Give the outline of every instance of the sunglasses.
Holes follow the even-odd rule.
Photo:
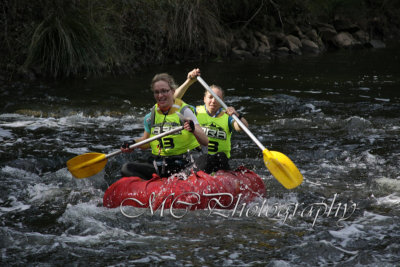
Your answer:
[[[154,95],[164,95],[168,93],[171,89],[160,89],[162,90],[153,91]]]

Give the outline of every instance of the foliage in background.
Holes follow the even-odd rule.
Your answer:
[[[114,43],[107,30],[107,23],[109,18],[113,16],[114,12],[109,5],[104,6],[100,1],[90,0],[76,2],[60,1],[56,1],[45,8],[48,12],[40,23],[36,26],[32,36],[24,66],[39,68],[41,72],[50,73],[53,77],[76,75],[80,73],[86,74],[95,73],[113,66],[120,56],[115,48]]]
[[[168,1],[159,1],[160,5],[160,10],[164,10],[164,24],[159,26],[163,28],[166,39],[166,45],[171,52],[188,54],[188,52],[197,51],[201,53],[205,53],[209,52],[214,53],[218,53],[218,48],[215,42],[215,38],[219,37],[223,37],[224,33],[219,21],[218,12],[218,7],[215,0],[192,0],[194,1],[186,0],[178,1],[170,0]]]
[[[35,1],[23,0],[3,0],[0,4],[0,52],[2,57],[0,69],[13,71],[21,69],[43,76],[63,77],[95,74],[112,71],[123,72],[130,72],[134,69],[149,63],[161,64],[178,60],[197,59],[225,56],[228,52],[228,45],[235,35],[251,30],[279,31],[286,32],[294,25],[307,27],[317,22],[331,23],[337,16],[349,17],[354,20],[377,21],[388,27],[400,27],[400,1],[392,0],[239,0],[235,1],[225,0],[123,0],[119,1],[107,0],[39,0]]]
[[[113,37],[117,39],[121,49],[127,53],[126,64],[131,65],[141,65],[147,62],[162,63],[173,61],[177,59],[184,59],[196,55],[218,53],[219,51],[215,42],[215,38],[224,38],[225,31],[221,27],[213,0],[183,0],[179,1],[173,0],[127,0],[120,6],[121,14],[123,20],[122,31]]]

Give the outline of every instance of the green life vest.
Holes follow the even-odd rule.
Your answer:
[[[228,158],[230,158],[231,144],[231,137],[232,133],[229,129],[229,115],[222,111],[217,117],[213,117],[209,116],[204,106],[204,105],[196,107],[197,114],[197,118],[200,124],[203,129],[209,140],[208,149],[208,154],[215,154],[218,152],[224,152]]]
[[[167,156],[180,155],[185,153],[188,151],[200,146],[195,136],[191,133],[185,130],[183,130],[173,134],[169,135],[151,142],[150,143],[153,155]],[[176,112],[180,112],[182,116],[186,108],[192,108],[180,99],[176,99],[173,105],[170,109],[167,115],[165,115],[161,112],[160,112],[157,104],[152,108],[151,115],[151,128],[150,137],[154,136],[181,126],[185,123],[180,119]]]

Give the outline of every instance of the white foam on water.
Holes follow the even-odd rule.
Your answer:
[[[108,187],[108,185],[104,178],[105,172],[104,168],[103,170],[96,174],[90,177],[85,178],[81,179],[73,178],[72,179],[75,183],[78,188],[95,188],[99,189],[103,187]]]
[[[374,98],[375,100],[385,102],[390,102],[390,99],[384,98]]]
[[[10,203],[10,207],[6,207],[0,206],[0,215],[2,215],[9,212],[13,212],[18,211],[18,212],[26,210],[30,208],[32,206],[28,204],[24,204],[23,202],[16,200],[18,199],[14,196],[10,195],[9,194],[8,199]]]
[[[71,115],[59,118],[59,124],[64,126],[73,127],[80,125],[89,119],[89,117],[84,116],[83,113],[78,113],[74,115]]]
[[[59,119],[51,117],[31,117],[23,115],[15,114],[15,116],[12,116],[2,117],[7,120],[12,120],[14,121],[0,123],[1,126],[12,128],[25,128],[32,131],[36,130],[40,128],[47,128],[56,129],[60,127]]]
[[[64,151],[69,152],[67,153],[75,154],[77,155],[86,153],[90,152],[87,147],[73,148],[68,147],[64,147],[63,150]]]
[[[345,127],[351,136],[352,135],[357,136],[362,135],[366,132],[371,131],[372,125],[372,123],[368,120],[364,118],[356,116],[352,116],[344,120],[344,123]]]
[[[363,222],[367,225],[368,225],[372,222],[377,223],[377,222],[381,222],[389,220],[393,219],[392,218],[392,217],[374,213],[372,212],[364,211],[363,216],[357,221],[362,222]]]
[[[13,113],[2,113],[4,114],[0,114],[0,119],[6,119],[4,120],[13,119],[19,119],[21,117],[26,117],[24,116],[19,114]]]
[[[359,95],[359,97],[364,98],[370,98],[370,96],[363,95]]]
[[[342,164],[334,164],[330,162],[332,161],[325,160],[320,164],[321,170],[322,168],[325,172],[326,171],[330,170],[329,171],[338,173],[339,172],[343,173],[343,172],[347,171],[347,167]],[[326,176],[325,178],[327,178]]]
[[[12,128],[21,128],[33,125],[35,124],[35,121],[31,120],[27,120],[23,121],[19,121],[6,123],[0,123],[0,127],[1,126]]]
[[[383,166],[385,162],[385,159],[381,158],[380,156],[371,154],[368,150],[367,150],[358,155],[349,155],[345,160],[345,162],[349,165],[346,167],[352,168],[361,169],[366,169],[371,167],[380,168],[381,164]]]
[[[396,193],[394,193],[387,196],[376,198],[377,203],[376,204],[380,206],[385,206],[393,208],[399,208],[400,206],[400,194]]]
[[[356,224],[352,224],[340,230],[336,231],[330,230],[328,231],[334,238],[341,239],[340,245],[344,247],[346,247],[348,243],[355,239],[357,239],[365,235],[366,233],[364,230],[364,226],[362,225]]]
[[[269,262],[267,266],[274,267],[289,267],[293,266],[293,264],[289,262],[282,260],[273,260]]]
[[[87,127],[105,128],[124,122],[125,130],[141,129],[143,119],[141,118],[138,124],[138,118],[130,115],[129,116],[117,117],[106,116],[102,115],[97,117],[87,116],[82,113],[79,113],[58,118],[52,117],[33,117],[16,114],[1,114],[0,119],[5,120],[0,122],[0,126],[11,128],[25,128],[34,131],[40,128],[49,128],[53,130],[63,130],[66,128],[74,127],[72,128]],[[1,136],[1,130],[0,132],[0,138]]]
[[[316,109],[314,105],[310,103],[308,103],[304,105],[312,110],[310,112],[312,113],[321,112],[321,109]]]
[[[43,204],[44,202],[49,201],[53,201],[57,199],[58,198],[63,198],[63,195],[65,195],[65,190],[64,190],[57,185],[48,185],[41,183],[37,183],[37,184],[28,186],[27,191],[30,198],[28,201],[37,205]]]
[[[340,247],[336,246],[332,243],[328,241],[324,240],[323,240],[319,241],[319,242],[323,243],[328,246],[332,247],[344,253],[352,255],[356,255],[360,253],[359,252],[358,250],[354,251],[347,250]]]
[[[386,222],[392,220],[392,217],[373,213],[372,212],[364,211],[363,216],[357,219],[350,224],[344,223],[345,227],[339,230],[335,231],[332,230],[328,231],[334,238],[341,240],[339,243],[341,247],[353,246],[353,244],[359,240],[363,240],[367,241],[374,240],[375,243],[377,239],[378,240],[383,240],[386,236],[387,231],[387,227]]]
[[[396,179],[384,177],[383,178],[379,178],[375,180],[378,186],[384,189],[389,192],[400,192],[400,179],[398,178]]]
[[[276,89],[270,88],[262,88],[259,90],[264,91],[273,91]]]
[[[226,97],[225,102],[228,103],[232,104],[237,102],[241,102],[247,100],[252,100],[250,101],[259,100],[257,97],[257,99],[253,98],[250,96],[228,96],[230,97]],[[236,110],[239,110],[240,106],[237,106],[236,104]]]
[[[230,259],[235,259],[240,258],[238,257],[242,254],[241,253],[235,252],[233,254],[232,252],[229,256]]]
[[[305,93],[316,94],[320,94],[323,92],[319,90],[307,90],[309,91],[305,91]]]
[[[133,260],[130,260],[129,263],[132,264],[136,263],[147,264],[151,263],[151,265],[155,264],[156,263],[165,263],[165,261],[176,261],[176,255],[171,252],[168,252],[168,255],[165,255],[154,252],[149,252],[147,255],[141,258]]]
[[[385,159],[382,158],[377,155],[371,154],[369,150],[362,152],[362,156],[364,161],[368,164],[374,165],[383,164],[385,163]]]
[[[123,131],[129,131],[141,129],[143,128],[143,123],[138,123],[126,122],[128,123],[124,123],[121,129]]]
[[[31,124],[26,126],[27,129],[30,130],[34,131],[41,128],[46,128],[55,129],[59,128],[59,125],[58,120],[50,117],[51,118],[38,118],[35,122]]]
[[[93,145],[93,147],[92,145],[93,149],[100,151],[105,151],[113,147],[109,145],[96,144],[98,145]]]
[[[100,244],[105,240],[112,239],[121,239],[125,240],[124,242],[141,243],[143,242],[138,240],[140,236],[129,229],[125,230],[112,224],[110,225],[106,222],[114,222],[118,217],[122,216],[119,209],[110,209],[103,207],[98,207],[99,200],[95,201],[92,201],[88,203],[80,203],[76,205],[68,204],[64,213],[58,220],[59,223],[71,225],[70,229],[63,235],[65,239],[71,242],[80,244],[89,243],[93,245]],[[67,234],[70,232],[74,232],[74,234]],[[75,233],[77,231],[80,233]]]
[[[1,168],[1,172],[8,175],[12,177],[16,177],[19,181],[21,179],[31,181],[40,179],[41,178],[37,175],[33,173],[20,169],[8,166],[4,166],[6,167]]]
[[[0,141],[4,141],[4,139],[10,139],[14,137],[14,136],[10,130],[5,130],[7,129],[0,128]]]
[[[313,121],[309,119],[305,118],[295,118],[291,119],[279,119],[272,122],[273,123],[273,127],[278,128],[291,129],[297,129],[308,128],[312,126],[313,125]]]
[[[118,119],[114,117],[101,115],[101,116],[96,117],[96,120],[100,122],[113,122],[117,120]]]

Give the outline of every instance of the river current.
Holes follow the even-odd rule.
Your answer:
[[[153,67],[128,77],[33,83],[19,82],[0,84],[0,262],[2,266],[48,266],[52,265],[93,266],[154,265],[176,266],[398,266],[400,259],[400,116],[400,65],[399,46],[378,50],[348,50],[316,56],[235,62],[216,62]],[[185,80],[187,71],[199,66],[206,83],[222,85],[226,92],[225,100],[228,106],[233,106],[248,120],[250,131],[269,149],[284,153],[295,163],[304,177],[303,184],[289,191],[279,184],[265,166],[260,149],[243,133],[233,133],[231,166],[243,165],[259,174],[266,184],[266,197],[233,211],[169,211],[152,213],[149,209],[136,219],[125,216],[120,209],[107,209],[101,205],[105,189],[120,177],[119,170],[123,163],[149,156],[149,151],[136,151],[111,158],[102,172],[90,178],[74,179],[64,165],[69,158],[89,152],[111,153],[124,142],[143,133],[143,118],[155,102],[149,88],[151,78],[158,72],[170,72],[179,83]],[[202,104],[203,89],[200,84],[194,84],[183,99],[193,105]]]

